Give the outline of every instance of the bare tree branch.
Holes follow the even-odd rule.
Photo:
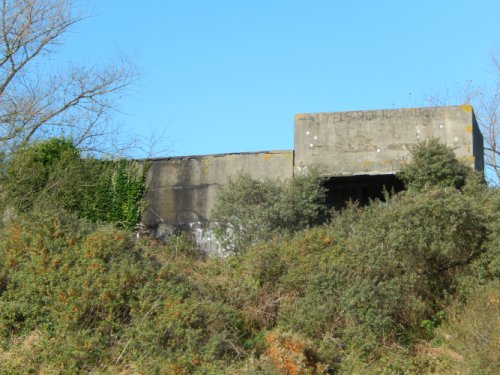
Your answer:
[[[435,105],[441,105],[452,104],[449,102],[464,102],[473,106],[477,121],[483,135],[484,141],[484,160],[487,178],[492,185],[499,186],[500,182],[500,116],[499,112],[500,108],[500,66],[498,53],[493,53],[491,57],[493,69],[496,76],[489,86],[475,85],[472,81],[468,81],[465,85],[461,87],[451,96],[448,92],[442,93],[435,93],[426,100]]]
[[[38,70],[34,61],[41,62],[53,53],[51,47],[62,43],[62,38],[68,29],[83,18],[72,15],[72,0],[1,0],[0,17],[1,24],[0,35],[0,146],[6,152],[25,145],[34,139],[64,135],[83,147],[93,148],[91,144],[97,136],[105,134],[106,120],[114,107],[116,95],[124,90],[136,77],[130,63],[125,60],[111,66],[100,69],[92,67],[71,66],[66,72],[49,75],[46,70]]]

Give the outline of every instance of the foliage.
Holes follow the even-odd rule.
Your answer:
[[[374,201],[364,208],[351,204],[326,224],[310,228],[319,217],[314,200],[299,208],[293,206],[301,193],[322,191],[314,179],[300,181],[306,186],[289,193],[290,183],[264,183],[241,178],[242,188],[228,198],[252,202],[247,212],[259,212],[259,218],[273,218],[278,225],[261,229],[253,216],[244,217],[266,240],[255,237],[245,239],[256,244],[229,258],[217,259],[199,257],[188,237],[174,237],[168,244],[132,238],[131,233],[107,224],[84,219],[82,213],[54,203],[52,207],[35,199],[28,210],[20,210],[0,227],[0,373],[110,373],[228,374],[411,373],[498,373],[498,293],[500,254],[500,190],[491,189],[468,175],[460,189],[439,182],[386,197],[386,202]],[[104,181],[115,175],[116,163],[60,156],[66,153],[63,141],[56,141],[36,164],[56,166],[65,159],[102,168]],[[37,195],[60,199],[44,186]],[[98,193],[84,202],[90,204],[106,194]],[[266,201],[268,195],[277,200],[278,191],[282,194],[279,202]],[[295,209],[308,213],[302,217]]]
[[[38,330],[51,344],[39,353],[43,362],[55,364],[60,359],[68,371],[96,364],[99,357],[106,358],[104,348],[115,340],[122,326],[131,320],[131,308],[136,300],[136,291],[145,281],[152,270],[134,247],[127,233],[108,227],[97,228],[80,221],[75,217],[48,212],[39,212],[12,220],[3,232],[0,252],[6,271],[7,286],[0,297],[0,333],[4,340],[12,336],[29,335]],[[71,343],[68,347],[63,343],[67,340]],[[87,353],[79,352],[84,348]]]
[[[422,142],[412,147],[411,152],[412,161],[404,166],[398,176],[405,184],[408,189],[421,190],[430,186],[445,186],[459,188],[463,187],[470,172],[468,168],[457,160],[452,149],[442,144],[436,139],[431,139]]]
[[[261,181],[253,180],[250,176],[242,175],[229,181],[228,185],[219,193],[211,217],[215,224],[215,233],[224,246],[238,250],[248,245],[267,240],[278,234],[291,234],[299,230],[316,225],[325,220],[326,208],[325,204],[326,194],[321,179],[315,171],[306,176],[298,176],[287,181],[271,180]]]
[[[0,346],[9,350],[0,352],[0,372],[56,372],[61,373],[116,372],[119,367],[132,364],[140,371],[171,373],[205,373],[209,367],[219,374],[221,366],[226,367],[242,353],[241,341],[247,334],[236,309],[215,300],[204,301],[196,285],[191,282],[187,269],[202,261],[186,257],[178,244],[160,246],[147,243],[135,244],[127,232],[108,226],[95,226],[72,216],[55,212],[32,212],[13,219],[3,228],[0,246],[0,264],[5,275],[4,287],[0,291]]]
[[[469,195],[452,188],[437,187],[420,193],[412,191],[393,196],[384,206],[376,202],[365,208],[351,206],[336,216],[331,226],[305,230],[295,235],[293,239],[278,239],[249,248],[242,254],[228,261],[228,265],[210,281],[217,293],[243,312],[245,320],[257,330],[267,329],[291,332],[312,343],[307,346],[307,357],[316,359],[310,365],[314,362],[343,373],[362,372],[421,372],[431,364],[429,358],[412,356],[413,346],[424,340],[433,340],[436,328],[447,318],[442,308],[450,303],[449,296],[460,294],[464,284],[462,279],[481,275],[483,283],[498,279],[492,258],[498,258],[498,248],[490,245],[499,238],[495,229],[499,211],[493,204],[499,197],[498,191],[481,190]],[[266,368],[270,363],[263,359],[252,365],[255,369]],[[277,366],[286,366],[288,355],[280,350],[281,356]]]
[[[266,335],[265,339],[268,349],[262,359],[270,361],[273,367],[287,374],[304,374],[323,373],[327,368],[324,364],[318,363],[316,359],[311,355],[312,351],[309,347],[313,344],[305,340],[298,335],[291,333],[272,332]]]
[[[19,212],[27,212],[37,206],[45,205],[56,206],[75,213],[94,222],[101,221],[118,223],[127,228],[133,228],[140,219],[142,198],[145,190],[144,172],[146,167],[141,168],[134,161],[105,161],[81,157],[80,153],[70,139],[53,138],[48,140],[33,143],[16,151],[5,161],[0,183],[4,193],[4,206],[12,208]]]
[[[90,170],[89,177],[93,184],[80,197],[81,209],[80,207],[81,216],[86,218],[94,222],[98,221],[113,222],[131,230],[140,220],[142,210],[143,196],[145,192],[145,172],[147,165],[139,165],[135,162],[126,160],[110,161],[84,160],[85,168]]]
[[[59,198],[56,202],[67,207],[74,207],[76,204],[74,195],[78,195],[79,191],[74,191],[74,194],[68,194],[68,190],[75,186],[68,181],[80,172],[75,167],[80,156],[78,151],[70,140],[54,138],[47,141],[35,143],[14,153],[4,164],[4,170],[2,176],[2,186],[6,202],[21,212],[26,212],[33,208],[38,200],[47,199],[47,195],[53,195]]]
[[[500,322],[500,286],[497,280],[480,287],[470,297],[465,305],[455,303],[448,308],[450,318],[439,330],[438,335],[441,345],[433,349],[428,347],[427,354],[436,358],[436,371],[440,373],[470,373],[495,374],[500,371],[500,356],[499,352],[500,332],[499,328]]]

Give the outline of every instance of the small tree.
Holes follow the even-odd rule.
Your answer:
[[[411,150],[411,162],[404,166],[398,176],[405,184],[408,189],[420,191],[429,186],[443,186],[454,187],[458,189],[464,186],[467,176],[471,173],[470,169],[456,159],[453,150],[445,145],[439,143],[438,139],[432,139],[422,142],[414,146]]]

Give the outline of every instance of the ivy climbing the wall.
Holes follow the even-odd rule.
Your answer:
[[[83,198],[81,212],[81,216],[86,218],[93,222],[113,222],[131,230],[140,221],[143,203],[143,196],[145,192],[145,167],[140,165],[135,161],[121,160],[119,161],[112,161],[100,162],[97,167],[96,161],[89,161],[95,166],[91,168],[99,171],[94,187]]]
[[[145,190],[145,174],[147,166],[131,160],[101,160],[93,158],[83,158],[70,139],[53,138],[32,144],[19,150],[3,161],[0,178],[0,183],[2,190],[1,205],[4,212],[28,212],[34,209],[50,206],[74,213],[93,222],[111,222],[128,229],[134,228],[140,220],[143,204],[143,197]]]

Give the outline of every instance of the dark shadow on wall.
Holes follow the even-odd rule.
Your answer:
[[[386,175],[363,175],[340,177],[331,177],[326,179],[325,186],[327,189],[327,203],[329,208],[343,209],[350,200],[358,203],[363,206],[368,204],[371,199],[379,199],[383,200],[383,193],[384,189],[390,192],[393,191],[397,193],[403,190],[405,184],[392,174]]]

